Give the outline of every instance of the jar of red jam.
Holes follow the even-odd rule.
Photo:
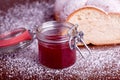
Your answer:
[[[76,60],[76,49],[71,49],[69,45],[69,39],[68,32],[73,26],[73,25],[69,23],[65,23],[53,21],[50,21],[45,23],[37,29],[37,36],[39,48],[39,59],[41,64],[50,68],[59,69],[65,68],[70,66],[74,64]]]

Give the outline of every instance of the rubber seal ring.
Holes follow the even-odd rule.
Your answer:
[[[4,33],[0,35],[0,47],[5,47],[15,45],[21,42],[28,40],[32,40],[32,37],[29,31],[24,28],[18,28],[20,29],[16,29],[12,31]]]

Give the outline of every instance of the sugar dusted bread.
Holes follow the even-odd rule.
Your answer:
[[[83,7],[85,8],[80,8],[80,9],[74,12],[70,15],[68,16],[67,21],[68,22],[75,24],[78,24],[79,26],[79,31],[83,31],[84,33],[84,39],[87,44],[91,44],[89,43],[96,45],[114,44],[116,44],[120,43],[120,14],[114,13],[108,13],[108,14],[101,10],[97,8],[93,7]]]
[[[84,32],[84,39],[87,44],[101,45],[118,44],[120,43],[120,0],[88,0],[80,0],[82,1],[76,0],[72,0],[68,1],[66,0],[65,4],[63,1],[61,9],[57,10],[57,6],[55,4],[55,12],[57,16],[57,20],[62,21],[66,21],[74,24],[78,24],[79,26],[79,30]],[[58,2],[60,1],[56,0],[58,4]],[[60,9],[60,6],[59,7]]]

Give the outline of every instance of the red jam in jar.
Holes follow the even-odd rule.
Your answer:
[[[72,26],[73,28],[73,25],[69,23],[65,23],[53,21],[48,21],[50,22],[42,23],[44,24],[37,29],[37,34],[39,49],[39,59],[41,64],[47,67],[55,69],[59,69],[66,68],[74,64],[76,60],[76,51],[75,49],[71,49],[69,45],[69,39],[68,32],[71,28]]]

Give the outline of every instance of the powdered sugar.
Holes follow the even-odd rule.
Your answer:
[[[41,79],[58,79],[63,80],[63,78],[67,79],[74,79],[72,78],[79,79],[86,79],[91,77],[92,78],[109,79],[107,78],[114,79],[116,76],[118,80],[120,76],[119,72],[120,64],[120,59],[119,61],[120,55],[120,46],[114,46],[114,47],[106,49],[104,46],[105,50],[103,50],[100,48],[92,48],[92,55],[84,59],[77,53],[77,59],[76,63],[72,66],[71,67],[60,70],[56,70],[47,68],[39,64],[37,53],[36,51],[35,53],[36,48],[30,49],[30,48],[23,50],[24,52],[24,54],[21,50],[17,55],[15,52],[15,56],[9,55],[6,56],[6,69],[10,70],[8,72],[11,77],[13,77],[17,75],[19,75],[14,73],[19,72],[20,77],[24,79],[24,78],[27,79],[33,78],[33,76],[36,76],[36,78]],[[85,54],[88,52],[84,49],[82,49],[83,54]],[[14,71],[16,72],[12,72],[12,75],[10,71]],[[29,56],[26,56],[27,55]]]
[[[86,4],[88,5],[97,7],[102,9],[108,12],[116,12],[120,13],[120,0],[113,0],[115,1],[111,0],[104,0],[106,1],[100,0],[88,0],[88,2]]]
[[[17,27],[17,28],[20,27],[24,27],[28,29],[34,30],[36,29],[36,25],[42,25],[40,24],[46,21],[44,20],[49,20],[50,18],[53,14],[53,5],[46,4],[45,2],[42,3],[36,2],[32,3],[31,5],[27,3],[24,5],[16,5],[14,9],[13,8],[9,9],[6,15],[3,20],[4,20],[2,24],[3,25],[1,26],[5,28],[2,28],[1,27],[0,32],[3,32],[12,28],[13,29]]]
[[[80,8],[84,7],[87,1],[88,0],[80,0],[82,1],[76,0],[72,0],[70,1],[64,5],[64,9],[62,13],[61,11],[61,15],[63,16],[60,16],[66,19],[70,14],[76,10],[78,10]],[[76,5],[73,5],[74,4]]]
[[[76,63],[72,66],[71,67],[59,70],[51,69],[47,68],[43,66],[39,63],[37,44],[37,40],[33,40],[35,41],[28,47],[19,51],[20,52],[15,53],[0,55],[0,79],[2,80],[3,78],[3,77],[9,80],[10,79],[14,79],[12,78],[19,80],[29,79],[42,80],[71,80],[90,79],[94,80],[99,79],[120,79],[120,45],[105,46],[99,47],[93,46],[95,47],[91,47],[92,51],[92,55],[83,59],[77,51],[77,59]],[[23,5],[15,6],[17,7],[9,9],[8,13],[3,18],[1,15],[0,19],[2,19],[1,22],[3,21],[0,31],[1,32],[11,29],[21,27],[25,27],[31,30],[33,30],[37,27],[35,27],[36,24],[39,25],[43,22],[51,18],[52,13],[50,14],[46,14],[47,17],[45,17],[44,13],[53,11],[49,9],[48,8],[49,4],[42,5],[41,3],[35,2],[34,3]],[[81,48],[83,55],[86,55],[88,52],[83,48]]]
[[[56,0],[56,4],[58,4],[54,7],[56,7],[56,10],[54,11],[58,12],[61,20],[64,21],[68,16],[69,15],[74,11],[80,8],[85,6],[85,4],[87,1],[88,0],[84,0],[78,1],[80,0],[75,0],[65,1],[67,2],[63,1],[62,4],[62,6],[58,6],[61,5],[57,3],[61,2]]]

